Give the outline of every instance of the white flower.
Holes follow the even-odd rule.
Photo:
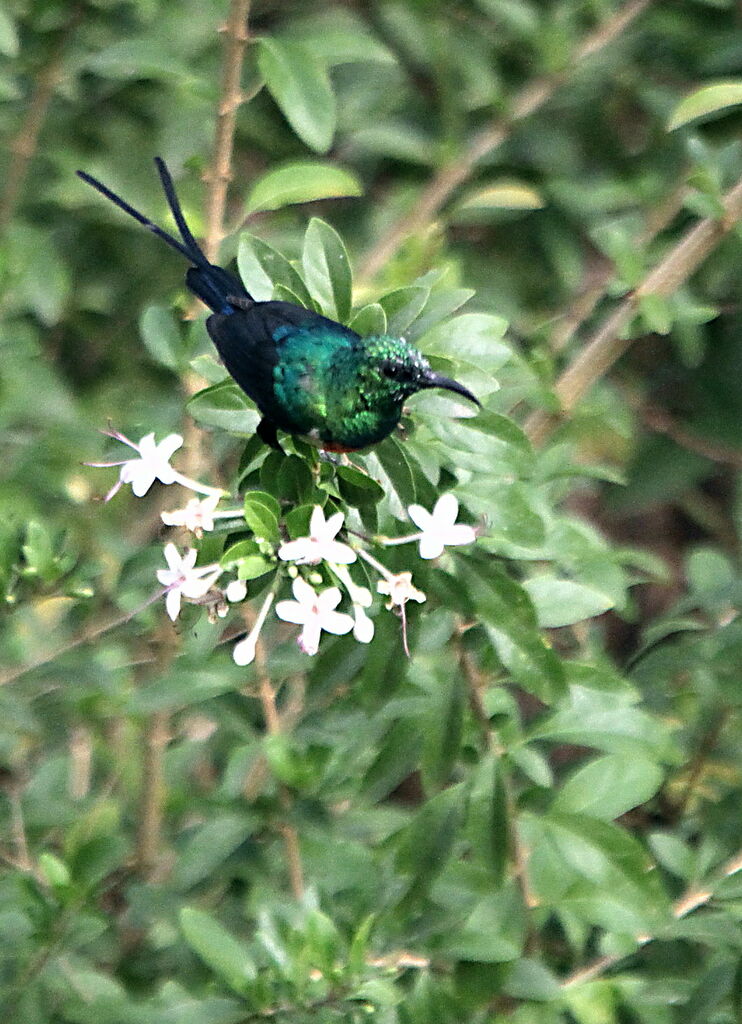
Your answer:
[[[100,467],[120,466],[119,480],[106,496],[105,501],[110,500],[123,484],[131,484],[133,493],[138,497],[145,495],[155,480],[159,479],[163,484],[170,484],[176,481],[176,472],[170,465],[170,460],[175,452],[184,443],[180,434],[171,434],[156,445],[154,433],[146,434],[137,444],[118,432],[109,432],[109,436],[113,437],[136,451],[139,457],[134,459],[102,463],[86,463],[91,466]]]
[[[415,504],[408,507],[408,513],[413,522],[420,528],[419,543],[420,558],[431,559],[440,557],[445,547],[472,543],[476,538],[476,532],[472,526],[456,523],[459,507],[458,501],[453,494],[449,493],[441,496],[437,501],[432,513],[428,513],[422,506]]]
[[[420,603],[426,601],[426,595],[411,584],[412,572],[403,572],[395,575],[391,574],[377,583],[378,592],[389,597],[386,607],[390,609],[395,606],[402,608],[410,599]]]
[[[242,601],[246,597],[247,591],[247,584],[242,580],[232,580],[225,589],[225,596],[228,601],[233,603]]]
[[[138,497],[144,496],[157,478],[162,483],[168,485],[176,482],[197,492],[209,495],[221,495],[225,493],[220,489],[201,484],[181,474],[169,464],[174,453],[183,445],[183,437],[178,434],[170,434],[157,445],[154,433],[147,434],[136,444],[117,431],[103,431],[109,436],[127,445],[138,453],[139,458],[106,462],[90,462],[84,464],[95,467],[107,467],[120,466],[119,480],[104,498],[108,502],[117,492],[123,484],[131,484],[133,493]]]
[[[256,651],[256,643],[274,598],[274,594],[270,591],[263,604],[252,628],[247,636],[236,644],[233,650],[233,658],[236,664],[243,666],[249,665],[254,660]]]
[[[341,528],[344,520],[344,514],[339,511],[326,520],[321,506],[315,506],[311,515],[309,535],[283,544],[277,555],[283,560],[312,565],[325,561],[337,564],[352,564],[356,559],[356,554],[349,546],[334,539]]]
[[[183,526],[198,537],[214,529],[214,513],[219,502],[220,494],[213,494],[201,499],[194,497],[189,500],[184,508],[175,510],[171,512],[161,512],[161,518],[164,524],[170,526]]]
[[[182,597],[194,600],[204,597],[222,572],[221,566],[213,564],[194,568],[198,553],[195,549],[189,549],[182,557],[174,544],[170,543],[164,547],[164,553],[169,569],[156,570],[158,580],[167,590],[166,607],[169,617],[174,621],[178,617]]]
[[[329,587],[319,594],[300,577],[294,580],[292,587],[295,601],[280,601],[276,607],[276,613],[282,620],[302,625],[303,629],[298,638],[298,644],[306,654],[313,655],[317,653],[322,630],[338,635],[349,633],[354,625],[354,620],[348,615],[334,610],[341,600],[341,591],[336,587]]]

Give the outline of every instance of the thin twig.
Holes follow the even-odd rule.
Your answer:
[[[254,664],[258,681],[259,694],[268,733],[273,736],[282,732],[282,725],[276,703],[276,695],[269,674],[265,648],[262,637],[256,639]],[[296,828],[286,822],[278,824],[278,829],[283,839],[292,893],[298,902],[304,895],[303,873],[298,835]],[[282,807],[287,812],[291,806],[291,796],[287,787],[279,785],[279,794]],[[251,791],[256,781],[262,785],[266,770],[263,766],[259,771],[255,765],[251,774]],[[245,613],[248,620],[248,628],[252,629],[254,622],[254,611],[248,607]]]
[[[76,637],[47,655],[41,657],[23,666],[9,670],[0,676],[0,686],[11,683],[32,671],[48,664],[72,650],[96,640],[101,636],[131,621],[153,603],[161,598],[164,591],[159,588],[153,595],[131,612],[100,624],[94,624],[80,633]]]
[[[543,106],[554,94],[565,79],[564,73],[537,79],[522,89],[514,98],[506,120],[497,120],[475,135],[468,147],[459,157],[442,166],[419,196],[412,210],[401,218],[368,252],[358,273],[359,283],[366,283],[395,255],[406,239],[425,230],[457,188],[469,178],[479,161],[503,143],[510,135],[515,125]],[[569,65],[573,68],[613,42],[637,16],[650,6],[653,0],[632,0],[597,30],[584,39],[573,55]]]
[[[152,714],[147,722],[143,738],[143,772],[137,836],[136,865],[138,873],[147,880],[151,880],[155,874],[159,861],[165,793],[164,772],[163,766],[165,750],[170,737],[169,716],[167,712],[161,711]]]
[[[668,437],[680,447],[720,464],[730,466],[735,469],[742,469],[742,448],[730,446],[701,437],[688,430],[680,424],[665,410],[653,405],[643,405],[638,410],[642,422],[649,430]]]
[[[650,296],[666,297],[674,293],[691,275],[742,217],[742,178],[723,198],[724,215],[720,218],[707,218],[698,223],[677,243],[666,257],[651,271],[637,288],[625,297],[594,334],[572,363],[561,375],[556,383],[555,390],[563,416],[568,416],[591,386],[604,376],[631,346],[635,339],[621,336],[639,306],[641,299]],[[534,444],[543,443],[560,421],[560,417],[539,410],[530,416],[525,425],[526,432]]]
[[[499,768],[504,790],[510,837],[510,854],[514,867],[514,873],[525,906],[533,909],[538,903],[531,889],[528,876],[528,856],[519,834],[517,824],[517,805],[511,777],[506,765],[502,763],[503,749],[491,725],[483,700],[486,683],[477,669],[471,656],[462,644],[462,635],[467,627],[460,625],[457,640],[459,664],[466,680],[468,689],[470,706],[480,729],[486,751],[495,753],[501,760]]]
[[[621,954],[610,954],[596,959],[590,963],[570,973],[561,983],[564,988],[591,981],[627,957]],[[701,887],[691,887],[672,905],[672,917],[678,921],[693,911],[707,904],[714,894],[714,885]],[[742,870],[742,850],[738,852],[726,862],[716,874],[715,882],[718,883]],[[636,937],[641,948],[653,940],[653,936],[642,935]]]
[[[24,119],[18,132],[8,145],[10,160],[5,176],[3,193],[0,199],[0,233],[4,232],[12,220],[22,192],[28,168],[37,148],[40,135],[56,88],[62,77],[66,46],[78,24],[82,11],[80,5],[76,5],[66,26],[59,36],[50,54],[47,64],[41,69]]]
[[[209,186],[207,205],[207,225],[204,250],[210,262],[216,262],[222,237],[227,191],[232,175],[231,167],[237,111],[243,100],[241,89],[241,78],[245,47],[249,37],[247,27],[251,0],[232,0],[228,17],[224,30],[226,38],[213,156],[207,179]]]
[[[599,267],[590,267],[586,274],[584,284],[570,308],[560,315],[551,333],[550,344],[553,351],[560,352],[565,348],[588,317],[592,314],[598,303],[605,295],[608,286],[615,275],[615,266],[612,261],[603,257]],[[682,208],[689,191],[688,186],[684,183],[676,188],[655,208],[647,212],[644,226],[636,240],[637,249],[643,249],[650,245],[661,232],[668,227]]]

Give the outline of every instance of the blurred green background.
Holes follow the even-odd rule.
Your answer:
[[[532,455],[521,432],[498,438],[518,455],[501,469],[503,485],[530,476],[525,512],[544,518],[551,547],[512,537],[489,544],[519,582],[552,561],[569,579],[610,592],[612,612],[591,621],[538,617],[569,686],[548,710],[484,629],[461,641],[444,610],[485,612],[463,569],[437,586],[438,606],[415,635],[425,659],[400,668],[397,624],[382,626],[370,652],[336,644],[307,671],[289,642],[277,647],[270,665],[286,711],[305,686],[312,699],[294,734],[265,740],[259,704],[211,631],[184,626],[177,641],[157,607],[94,640],[95,630],[144,601],[161,558],[163,492],[101,504],[113,476],[81,465],[108,452],[99,431],[110,423],[129,436],[185,432],[198,466],[235,473],[245,441],[184,411],[195,386],[189,360],[210,351],[176,256],[77,179],[78,167],[100,178],[160,223],[170,225],[151,158],[161,154],[172,169],[193,233],[206,233],[205,201],[221,92],[228,4],[157,0],[7,3],[0,12],[0,587],[4,600],[0,638],[0,1007],[18,1024],[281,1020],[607,1024],[732,1024],[742,1012],[740,900],[733,859],[742,845],[742,769],[739,532],[742,521],[742,375],[740,231],[733,225],[688,281],[631,320],[629,351]],[[296,261],[311,216],[328,220],[344,238],[355,269],[358,307],[438,271],[436,320],[457,308],[505,317],[511,355],[489,409],[523,426],[533,410],[555,411],[554,382],[612,310],[701,218],[720,216],[722,196],[741,175],[742,14],[731,0],[610,3],[606,0],[394,0],[331,2],[251,2],[220,263],[235,257],[243,228]],[[301,838],[306,899],[291,899],[278,827],[285,816]],[[483,680],[492,745],[480,750],[476,707],[450,679]],[[714,100],[667,128],[685,97],[723,80],[731,98]],[[473,515],[503,499],[469,487]],[[687,922],[672,901],[707,892]],[[435,190],[431,212],[399,231]],[[529,894],[518,859],[533,854]],[[147,847],[147,814],[156,815],[155,848]],[[441,490],[457,475],[442,459]]]

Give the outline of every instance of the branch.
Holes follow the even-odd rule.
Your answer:
[[[550,344],[554,352],[561,352],[568,344],[605,295],[607,288],[615,274],[615,266],[613,262],[604,257],[601,261],[599,268],[590,268],[586,273],[582,288],[571,306],[559,316],[551,335]],[[644,227],[636,239],[636,248],[645,249],[664,229],[668,227],[682,208],[689,191],[688,186],[684,183],[672,191],[657,207],[648,211]]]
[[[276,703],[276,696],[268,669],[266,652],[262,637],[256,639],[254,663],[258,681],[259,694],[268,733],[273,736],[283,731]],[[304,895],[303,870],[297,829],[286,822],[278,824],[278,830],[283,839],[292,893],[297,902],[302,900]],[[250,773],[246,783],[252,792],[256,784],[261,788],[267,772],[267,763],[261,758]],[[279,796],[281,805],[286,812],[291,808],[291,796],[287,786],[279,785]],[[249,629],[253,629],[255,616],[253,610],[248,606],[245,612]],[[295,708],[291,714],[297,713]]]
[[[635,290],[628,294],[594,334],[573,362],[559,377],[555,389],[562,415],[568,416],[592,385],[602,378],[631,346],[635,339],[620,337],[623,331],[637,310],[641,299],[652,295],[666,297],[674,293],[691,275],[742,217],[742,178],[723,198],[724,213],[721,219],[708,218],[696,224],[649,274]],[[532,414],[525,423],[525,431],[534,444],[543,443],[560,421],[560,417],[541,411]]]
[[[611,954],[599,958],[569,974],[561,983],[564,988],[591,981],[608,969],[625,959],[625,955]],[[713,895],[713,886],[703,887],[691,887],[677,900],[673,903],[672,916],[675,920],[680,920],[693,911],[707,904]],[[725,863],[716,875],[716,883],[742,871],[742,851],[738,851],[730,860]],[[643,935],[636,937],[640,947],[647,945],[655,937]]]
[[[411,211],[400,219],[397,223],[367,254],[358,273],[359,283],[366,283],[393,257],[408,237],[423,231],[439,212],[456,188],[466,181],[480,160],[499,146],[509,137],[515,125],[539,109],[553,96],[565,79],[564,73],[538,78],[518,92],[513,100],[507,120],[497,120],[478,133],[461,156],[442,166],[423,191]],[[601,27],[587,37],[576,50],[570,63],[571,69],[612,43],[654,0],[632,0]]]
[[[77,26],[82,12],[79,5],[74,8],[68,23],[57,40],[46,65],[41,69],[23,122],[18,132],[7,146],[11,155],[0,203],[0,235],[4,232],[12,220],[22,191],[29,165],[36,151],[40,134],[43,127],[54,92],[62,76],[66,45]]]
[[[206,180],[210,183],[207,201],[207,228],[204,250],[209,261],[216,262],[222,236],[227,192],[232,176],[231,167],[237,111],[243,99],[240,87],[245,47],[248,40],[247,24],[251,0],[232,0],[227,22],[224,28],[226,39],[212,163]]]
[[[143,739],[143,771],[136,850],[136,867],[139,874],[147,880],[151,880],[156,870],[160,850],[165,793],[164,770],[163,766],[165,750],[170,737],[169,716],[167,712],[162,711],[151,714],[147,722]]]

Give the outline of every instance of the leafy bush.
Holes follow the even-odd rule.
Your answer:
[[[0,486],[1,682],[0,1006],[18,1024],[236,1024],[251,1020],[306,1021],[725,1024],[740,1016],[740,674],[739,471],[740,463],[739,218],[739,29],[731,2],[542,4],[527,0],[211,5],[136,0],[127,4],[11,5],[0,16],[0,123],[9,139],[0,189],[3,477]],[[403,336],[483,401],[478,413],[439,390],[414,397],[398,433],[368,451],[329,461],[301,439],[282,435],[279,453],[257,439],[258,412],[220,365],[174,255],[73,175],[83,167],[166,225],[150,157],[159,153],[174,170],[189,224],[221,265],[233,260],[255,299],[288,299],[368,334]]]

